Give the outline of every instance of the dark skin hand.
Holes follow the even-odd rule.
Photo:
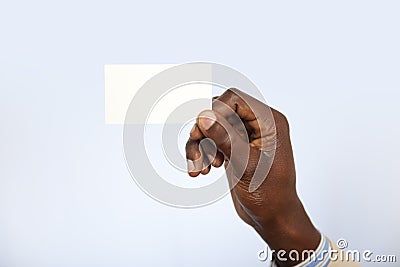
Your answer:
[[[320,241],[320,234],[312,224],[297,194],[295,185],[296,179],[295,167],[289,132],[289,126],[286,117],[278,111],[273,109],[256,99],[236,89],[228,89],[221,96],[214,98],[212,110],[207,110],[200,113],[186,145],[186,153],[188,161],[188,171],[190,176],[195,177],[201,174],[206,175],[212,167],[225,166],[227,177],[232,189],[231,194],[235,208],[240,218],[255,229],[272,250],[278,251],[283,249],[287,253],[291,250],[297,250],[301,256],[302,251],[316,249]],[[257,166],[271,166],[260,172],[266,176],[258,187],[254,189],[248,188],[255,173]],[[277,263],[281,266],[292,266],[300,262],[288,260]],[[272,149],[276,151],[273,158],[263,157],[264,152]]]

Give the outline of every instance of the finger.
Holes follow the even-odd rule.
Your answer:
[[[211,110],[207,110],[200,113],[197,119],[197,124],[204,136],[213,140],[215,144],[219,151],[223,153],[224,156],[232,161],[237,165],[242,165],[248,160],[245,156],[248,152],[249,147],[248,142],[245,142],[240,136],[236,130],[222,115],[217,112]],[[235,153],[231,152],[235,149]]]
[[[221,166],[224,162],[224,158],[223,154],[219,151],[217,151],[217,153],[211,164],[213,165],[211,166],[217,167],[217,168]]]
[[[211,165],[212,162],[216,156],[217,152],[217,148],[214,142],[214,141],[209,138],[204,137],[204,138],[199,141],[200,142],[199,144],[200,150],[203,156],[203,162],[205,166]]]
[[[202,175],[208,174],[211,168],[211,163],[214,159],[217,153],[217,149],[215,145],[211,139],[207,138],[203,138],[199,143],[199,148],[202,154],[203,160],[203,168],[201,172]]]
[[[234,114],[232,113],[236,113],[241,119],[250,121],[256,119],[256,115],[252,108],[258,102],[258,100],[236,89],[227,89],[222,95],[212,101],[212,109],[222,114],[226,119]],[[265,104],[259,102],[263,105]]]
[[[194,140],[199,140],[203,138],[204,138],[204,136],[198,127],[197,124],[194,124],[190,132],[190,138]]]
[[[270,107],[249,95],[246,94],[237,89],[230,89],[226,91],[219,97],[212,102],[212,109],[220,113],[233,125],[243,122],[237,121],[231,121],[235,114],[244,122],[247,132],[243,132],[240,134],[247,133],[251,140],[267,136],[273,133],[275,125],[273,115]]]
[[[211,165],[207,165],[209,166],[205,166],[201,172],[202,175],[205,175],[209,173],[211,169]]]
[[[186,153],[187,163],[188,173],[191,177],[195,177],[199,175],[201,172],[203,168],[203,161],[202,154],[199,147],[199,141],[195,140],[189,138],[189,139],[186,144]]]
[[[214,155],[214,148],[208,148],[208,146],[200,145],[203,149],[204,154],[206,154],[208,159],[212,166],[217,167],[221,167],[224,161],[224,156],[221,152],[217,151],[216,150],[216,155]],[[190,138],[194,140],[200,140],[206,137],[203,134],[200,130],[196,122],[196,124],[194,124],[190,132]],[[207,147],[208,149],[210,151],[207,151]]]

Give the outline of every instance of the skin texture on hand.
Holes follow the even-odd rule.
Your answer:
[[[240,218],[255,229],[273,251],[284,250],[288,252],[296,249],[301,255],[301,251],[314,249],[319,245],[320,235],[311,222],[305,211],[296,191],[296,175],[293,154],[290,139],[288,121],[282,113],[269,107],[258,100],[236,89],[229,89],[220,96],[213,99],[212,110],[207,110],[200,113],[192,130],[186,146],[186,156],[188,160],[188,174],[193,177],[209,173],[211,167],[219,167],[224,165],[231,188],[231,194],[234,206]],[[264,175],[255,189],[250,188],[256,172],[258,176]],[[279,266],[292,266],[298,262],[289,260],[284,262],[278,262]],[[269,157],[264,155],[274,155]],[[261,171],[256,171],[259,167]]]

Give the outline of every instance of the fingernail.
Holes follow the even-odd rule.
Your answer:
[[[215,122],[216,120],[215,114],[211,111],[203,111],[199,116],[199,123],[201,127],[205,130],[206,130],[210,129]]]
[[[193,161],[188,159],[187,162],[188,173],[189,172],[193,172],[195,171],[195,167]]]

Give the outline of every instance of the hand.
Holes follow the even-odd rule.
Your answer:
[[[288,122],[284,115],[252,97],[236,89],[229,89],[213,100],[212,110],[207,110],[200,113],[190,135],[186,148],[189,175],[193,177],[209,173],[211,166],[216,167],[225,166],[226,172],[231,188],[231,194],[236,211],[242,220],[253,227],[268,244],[270,248],[276,251],[283,249],[287,252],[294,250],[299,251],[315,249],[318,245],[320,238],[320,234],[311,223],[297,194],[295,185],[296,179],[295,167],[290,139]],[[291,266],[298,262],[289,260],[284,262],[279,262],[280,266]]]

